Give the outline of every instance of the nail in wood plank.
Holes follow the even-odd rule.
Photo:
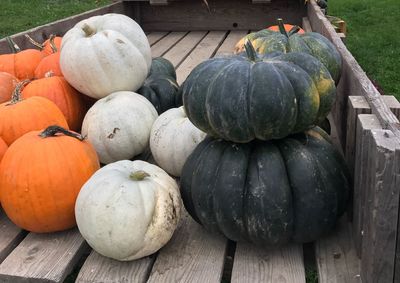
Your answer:
[[[12,223],[0,207],[0,264],[7,256],[19,243],[23,239],[27,232],[21,229]]]
[[[231,283],[241,283],[264,282],[268,283],[283,282],[288,282],[305,283],[305,271],[304,266],[302,245],[296,244],[292,244],[279,248],[273,248],[269,249],[245,243],[237,243],[237,245],[233,265]]]
[[[14,283],[21,282],[62,282],[71,271],[84,252],[88,250],[88,246],[76,228],[62,232],[43,234],[29,233],[26,237],[3,262],[0,266],[0,282],[10,282]]]
[[[93,250],[86,260],[80,271],[75,283],[101,282],[103,283],[126,282],[146,282],[154,261],[155,255],[132,261],[123,262],[114,260],[103,256],[94,251]]]
[[[221,281],[227,242],[222,236],[213,234],[208,232],[202,227],[191,219],[189,215],[185,212],[181,223],[170,242],[163,248],[161,249],[155,262],[148,282],[208,282],[212,283]]]
[[[152,46],[168,34],[169,33],[165,31],[163,32],[153,32],[147,35],[147,38],[149,42],[150,46]]]
[[[180,40],[188,33],[186,32],[171,32],[151,47],[152,58],[153,57],[159,57],[163,55],[170,49]]]
[[[225,31],[210,31],[207,35],[196,47],[182,63],[177,69],[177,79],[179,86],[183,83],[194,67],[195,67],[202,62],[214,55],[214,54],[224,39],[227,32]]]
[[[233,54],[234,48],[238,41],[242,39],[243,37],[247,35],[247,31],[244,31],[236,30],[230,32],[222,44],[219,48],[215,56],[220,56],[229,55]]]
[[[360,268],[360,259],[358,258],[353,244],[351,232],[346,216],[343,216],[338,222],[334,230],[328,235],[315,242],[316,260],[319,283],[361,283]]]

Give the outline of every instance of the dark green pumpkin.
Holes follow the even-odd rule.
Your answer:
[[[256,138],[262,140],[277,139],[285,137],[292,133],[301,132],[320,122],[328,115],[335,99],[336,88],[328,71],[318,60],[309,55],[301,53],[290,53],[277,56],[269,55],[265,58],[259,59],[249,43],[247,49],[250,58],[238,56],[215,58],[206,61],[194,68],[182,86],[183,103],[188,117],[194,125],[203,131],[213,136],[222,138],[230,141],[243,143],[248,142]]]
[[[338,83],[340,78],[342,62],[341,56],[333,44],[326,38],[319,33],[311,32],[307,32],[302,34],[292,33],[286,33],[284,29],[278,32],[265,29],[260,31],[248,34],[238,42],[235,48],[235,54],[244,51],[244,43],[246,39],[251,41],[256,51],[261,54],[265,54],[274,51],[279,51],[284,53],[295,52],[302,52],[313,56],[322,62],[329,71],[335,82]],[[282,21],[279,21],[279,26],[283,25]]]
[[[169,109],[182,106],[182,93],[176,81],[176,75],[175,70],[172,64],[166,59],[159,57],[161,58],[154,58],[152,62],[150,73],[143,85],[137,92],[147,98],[153,105],[156,109],[159,115]]]
[[[237,144],[222,140],[208,137],[197,146],[184,165],[181,177],[181,195],[186,209],[193,218],[208,230],[221,233],[233,241],[247,241],[262,245],[278,245],[293,241],[299,243],[314,241],[333,228],[337,220],[344,212],[349,192],[349,176],[342,156],[316,131],[311,130],[306,133],[298,134],[281,140],[267,141],[255,141],[244,144]]]

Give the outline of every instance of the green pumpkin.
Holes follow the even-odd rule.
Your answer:
[[[328,71],[318,60],[311,56],[303,53],[291,53],[275,56],[270,55],[266,58],[258,58],[249,41],[246,48],[249,57],[235,56],[209,59],[194,68],[182,86],[183,103],[188,117],[193,124],[203,131],[213,136],[240,143],[248,142],[256,138],[261,140],[278,139],[285,137],[293,133],[301,132],[319,123],[328,115],[335,99],[336,89],[333,81]]]
[[[340,54],[331,42],[321,34],[313,32],[308,32],[301,34],[297,34],[296,30],[287,33],[283,27],[283,22],[278,19],[278,24],[280,28],[280,32],[277,32],[265,29],[260,31],[248,34],[237,43],[235,47],[235,54],[244,51],[244,43],[246,39],[251,41],[256,51],[261,54],[265,54],[275,51],[279,51],[284,53],[295,52],[302,52],[313,56],[323,63],[330,73],[335,82],[338,83],[341,74],[342,60]]]
[[[166,59],[159,57],[161,58],[155,58],[153,59],[149,75],[145,81],[143,85],[137,92],[147,98],[153,105],[156,109],[159,115],[169,109],[179,107],[183,105],[182,98],[182,93],[176,81],[176,75],[175,70],[172,64]]]
[[[192,217],[209,231],[221,233],[233,241],[246,241],[262,245],[278,245],[290,242],[304,243],[314,241],[333,228],[337,220],[344,212],[349,192],[349,176],[342,156],[318,133],[320,132],[311,130],[306,133],[298,134],[281,140],[267,141],[254,141],[243,145],[209,137],[197,146],[184,165],[181,177],[181,195],[186,209]]]

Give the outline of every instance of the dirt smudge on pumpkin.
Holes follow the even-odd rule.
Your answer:
[[[107,137],[107,138],[111,139],[115,138],[114,137],[117,132],[117,131],[121,130],[118,128],[114,128],[112,133],[110,133]]]
[[[125,42],[123,40],[119,39],[117,39],[116,42],[121,44],[125,44]]]

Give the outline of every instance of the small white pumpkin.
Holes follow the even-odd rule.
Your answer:
[[[120,160],[130,159],[141,153],[148,147],[151,128],[158,115],[156,110],[152,104],[145,98],[137,93],[126,91],[119,91],[99,100],[88,110],[83,121],[82,128],[82,134],[88,138],[95,148],[101,163],[106,164]]]
[[[125,90],[130,91],[135,91],[141,87],[148,74],[151,64],[151,50],[147,37],[139,25],[132,19],[124,15],[111,13],[99,16],[94,16],[79,22],[63,36],[60,54],[60,67],[65,78],[74,88],[87,95],[94,98],[101,98],[113,92]]]
[[[138,259],[156,252],[170,240],[177,226],[181,216],[182,206],[179,189],[176,181],[160,168],[152,164],[139,160],[133,161],[123,160],[105,166],[96,172],[83,186],[77,198],[75,209],[77,225],[83,237],[94,250],[107,257],[122,261]]]
[[[206,134],[193,125],[188,118],[183,107],[173,108],[168,110],[159,116],[153,125],[150,136],[150,148],[154,159],[158,165],[170,174],[179,177],[181,174],[182,168],[187,158],[198,144],[205,138]]]

